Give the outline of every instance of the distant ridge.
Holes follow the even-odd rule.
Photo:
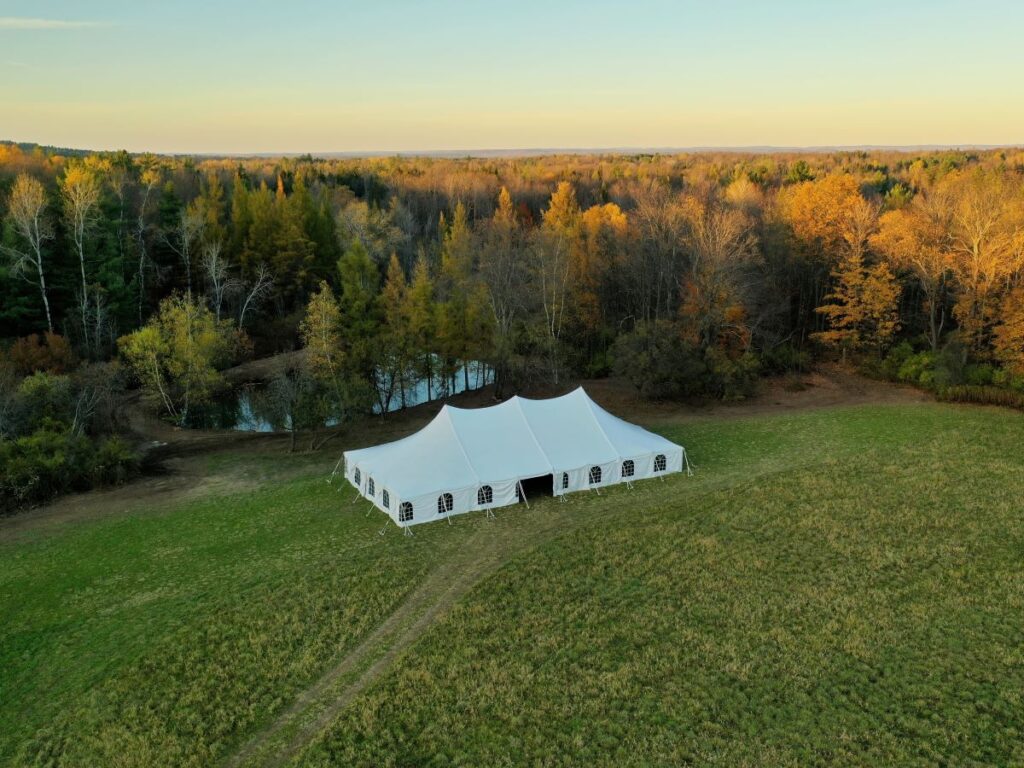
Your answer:
[[[298,151],[282,152],[151,152],[158,155],[205,158],[239,158],[310,157],[328,159],[352,159],[382,157],[419,157],[449,159],[472,158],[517,158],[565,155],[667,155],[714,153],[761,154],[810,154],[840,152],[883,151],[898,152],[983,151],[1024,148],[1024,143],[992,144],[958,144],[876,145],[828,145],[794,146],[775,145],[648,147],[590,147],[482,148],[472,149],[335,151],[319,152]],[[44,152],[65,155],[82,155],[97,151],[111,151],[56,147],[28,142],[0,140],[1,145],[15,145],[26,151],[40,149]],[[130,152],[135,156],[146,152]]]

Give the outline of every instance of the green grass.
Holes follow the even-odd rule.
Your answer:
[[[685,444],[698,466],[697,476],[645,484],[502,512],[493,524],[474,518],[418,528],[416,538],[375,535],[382,521],[297,466],[253,491],[80,523],[0,546],[0,763],[56,765],[210,765],[229,756],[386,617],[423,577],[495,530],[514,536],[555,519],[555,532],[495,568],[296,755],[300,765],[739,765],[1024,764],[1024,416],[1004,411],[917,405],[832,409],[794,415],[698,422],[665,430]],[[210,471],[232,467],[222,456]]]

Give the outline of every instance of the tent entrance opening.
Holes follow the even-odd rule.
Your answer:
[[[553,474],[545,475],[523,479],[521,483],[522,488],[526,495],[527,500],[544,496],[553,496]],[[524,501],[517,485],[517,498],[520,503]]]

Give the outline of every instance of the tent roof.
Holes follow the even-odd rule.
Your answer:
[[[374,478],[376,485],[408,500],[425,494],[537,476],[680,448],[662,437],[617,418],[594,403],[582,388],[557,398],[538,400],[516,397],[494,406],[468,410],[445,405],[434,419],[421,430],[401,440],[364,449],[344,452],[346,463]]]

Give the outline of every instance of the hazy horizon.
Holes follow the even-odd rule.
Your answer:
[[[1024,85],[1011,73],[1024,71],[1024,56],[1014,36],[1024,20],[1024,7],[1006,0],[867,2],[850,7],[796,0],[771,4],[734,0],[710,8],[701,3],[643,0],[626,8],[607,2],[523,3],[483,8],[466,0],[415,3],[396,0],[367,5],[309,0],[288,4],[231,0],[211,6],[190,0],[168,5],[105,0],[10,0],[0,12],[0,128],[14,140],[55,146],[204,155],[355,154],[424,154],[555,149],[906,147],[1016,146],[1024,142]]]
[[[152,150],[128,150],[122,147],[107,148],[58,146],[27,140],[0,139],[0,144],[12,144],[24,147],[38,146],[49,150],[81,153],[119,151],[124,150],[134,155],[143,154],[205,158],[247,158],[300,157],[309,156],[326,159],[346,158],[363,159],[378,157],[420,157],[454,159],[469,157],[490,158],[540,157],[562,155],[698,154],[705,153],[768,154],[809,154],[833,152],[876,151],[903,152],[954,151],[981,151],[1024,148],[1024,143],[998,144],[959,143],[953,144],[872,145],[864,144],[821,146],[784,146],[762,145],[736,146],[624,147],[492,147],[408,150],[400,149],[305,151],[215,152],[206,151],[184,152],[159,152]]]

